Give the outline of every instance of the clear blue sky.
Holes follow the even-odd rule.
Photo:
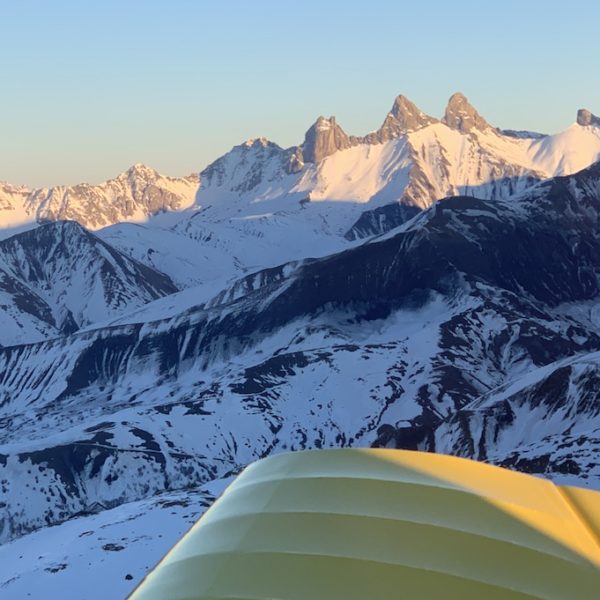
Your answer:
[[[579,106],[600,114],[599,39],[600,3],[595,0],[568,2],[553,0],[409,0],[321,0],[0,0],[0,179],[34,186],[85,181],[97,182],[115,175],[135,162],[144,162],[167,174],[179,175],[198,170],[235,145],[251,137],[265,136],[284,146],[300,143],[307,128],[319,114],[335,115],[348,133],[363,134],[379,126],[396,95],[403,92],[425,111],[439,117],[450,94],[460,89],[490,122],[501,127],[557,131],[572,123]]]

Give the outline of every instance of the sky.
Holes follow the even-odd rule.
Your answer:
[[[198,172],[233,146],[262,135],[285,147],[301,143],[305,132],[319,115],[334,116],[349,134],[362,135],[379,127],[397,94],[403,93],[429,114],[442,116],[449,95],[461,90],[488,121],[498,127],[556,132],[571,124],[581,106],[600,114],[600,78],[596,72],[600,53],[600,3],[595,0],[568,2],[553,0],[362,0],[101,0],[0,0],[0,180],[32,186],[102,182],[140,161],[172,176]]]

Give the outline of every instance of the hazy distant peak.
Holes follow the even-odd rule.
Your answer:
[[[136,163],[126,170],[122,175],[128,178],[132,177],[152,180],[160,177],[160,174],[154,169],[142,163]]]

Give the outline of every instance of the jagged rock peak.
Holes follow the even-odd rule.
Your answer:
[[[422,112],[416,105],[403,95],[399,95],[395,100],[392,109],[386,118],[386,122],[392,119],[405,131],[414,131],[430,124],[438,122],[438,120]]]
[[[467,133],[475,129],[482,131],[488,129],[492,129],[488,122],[481,116],[462,93],[458,92],[451,96],[447,105],[443,122],[449,127],[465,133]]]
[[[362,141],[373,144],[385,142],[399,137],[409,132],[415,131],[431,124],[439,122],[440,121],[424,113],[404,95],[397,96],[391,109],[387,115],[381,127],[376,131],[368,134]]]
[[[600,118],[592,113],[586,109],[579,109],[577,113],[577,123],[582,126],[594,125],[595,126],[600,126]]]
[[[306,132],[302,150],[304,162],[308,162],[317,163],[337,151],[350,147],[353,144],[350,138],[337,123],[334,116],[327,118],[320,116],[312,126]]]

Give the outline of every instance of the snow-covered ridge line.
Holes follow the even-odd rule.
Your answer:
[[[32,189],[0,183],[0,226],[9,232],[33,226],[38,223],[61,220],[75,220],[89,229],[98,229],[119,222],[142,222],[162,212],[181,211],[194,205],[199,179],[196,174],[179,178],[163,176],[153,169],[141,164],[136,164],[115,178],[97,185],[83,183],[72,186],[60,186]]]
[[[0,227],[9,230],[49,220],[75,220],[92,230],[123,222],[144,222],[163,213],[182,213],[179,218],[186,219],[188,210],[208,209],[206,217],[211,222],[229,220],[234,216],[256,216],[260,209],[273,213],[284,211],[297,212],[299,203],[329,201],[338,205],[340,215],[328,214],[326,219],[332,230],[346,234],[365,209],[372,210],[394,202],[424,208],[443,197],[467,193],[486,198],[504,197],[528,186],[534,180],[573,173],[600,159],[600,119],[587,110],[579,109],[576,123],[559,134],[541,136],[527,132],[503,132],[489,124],[476,110],[462,93],[451,96],[442,120],[426,115],[404,96],[398,96],[379,129],[362,137],[347,135],[334,118],[320,117],[308,130],[302,144],[284,149],[264,138],[247,141],[212,163],[198,175],[179,178],[166,177],[139,163],[116,178],[99,185],[84,184],[32,190],[7,184],[0,186]],[[346,211],[343,204],[369,203],[365,207]],[[156,223],[173,223],[166,217]],[[312,222],[323,217],[317,213]]]
[[[178,289],[168,276],[128,256],[112,247],[74,221],[60,221],[46,224],[0,241],[0,293],[4,301],[0,304],[0,321],[6,321],[0,332],[0,344],[7,346],[65,335],[96,322],[102,322],[139,308],[152,301],[174,293]]]

